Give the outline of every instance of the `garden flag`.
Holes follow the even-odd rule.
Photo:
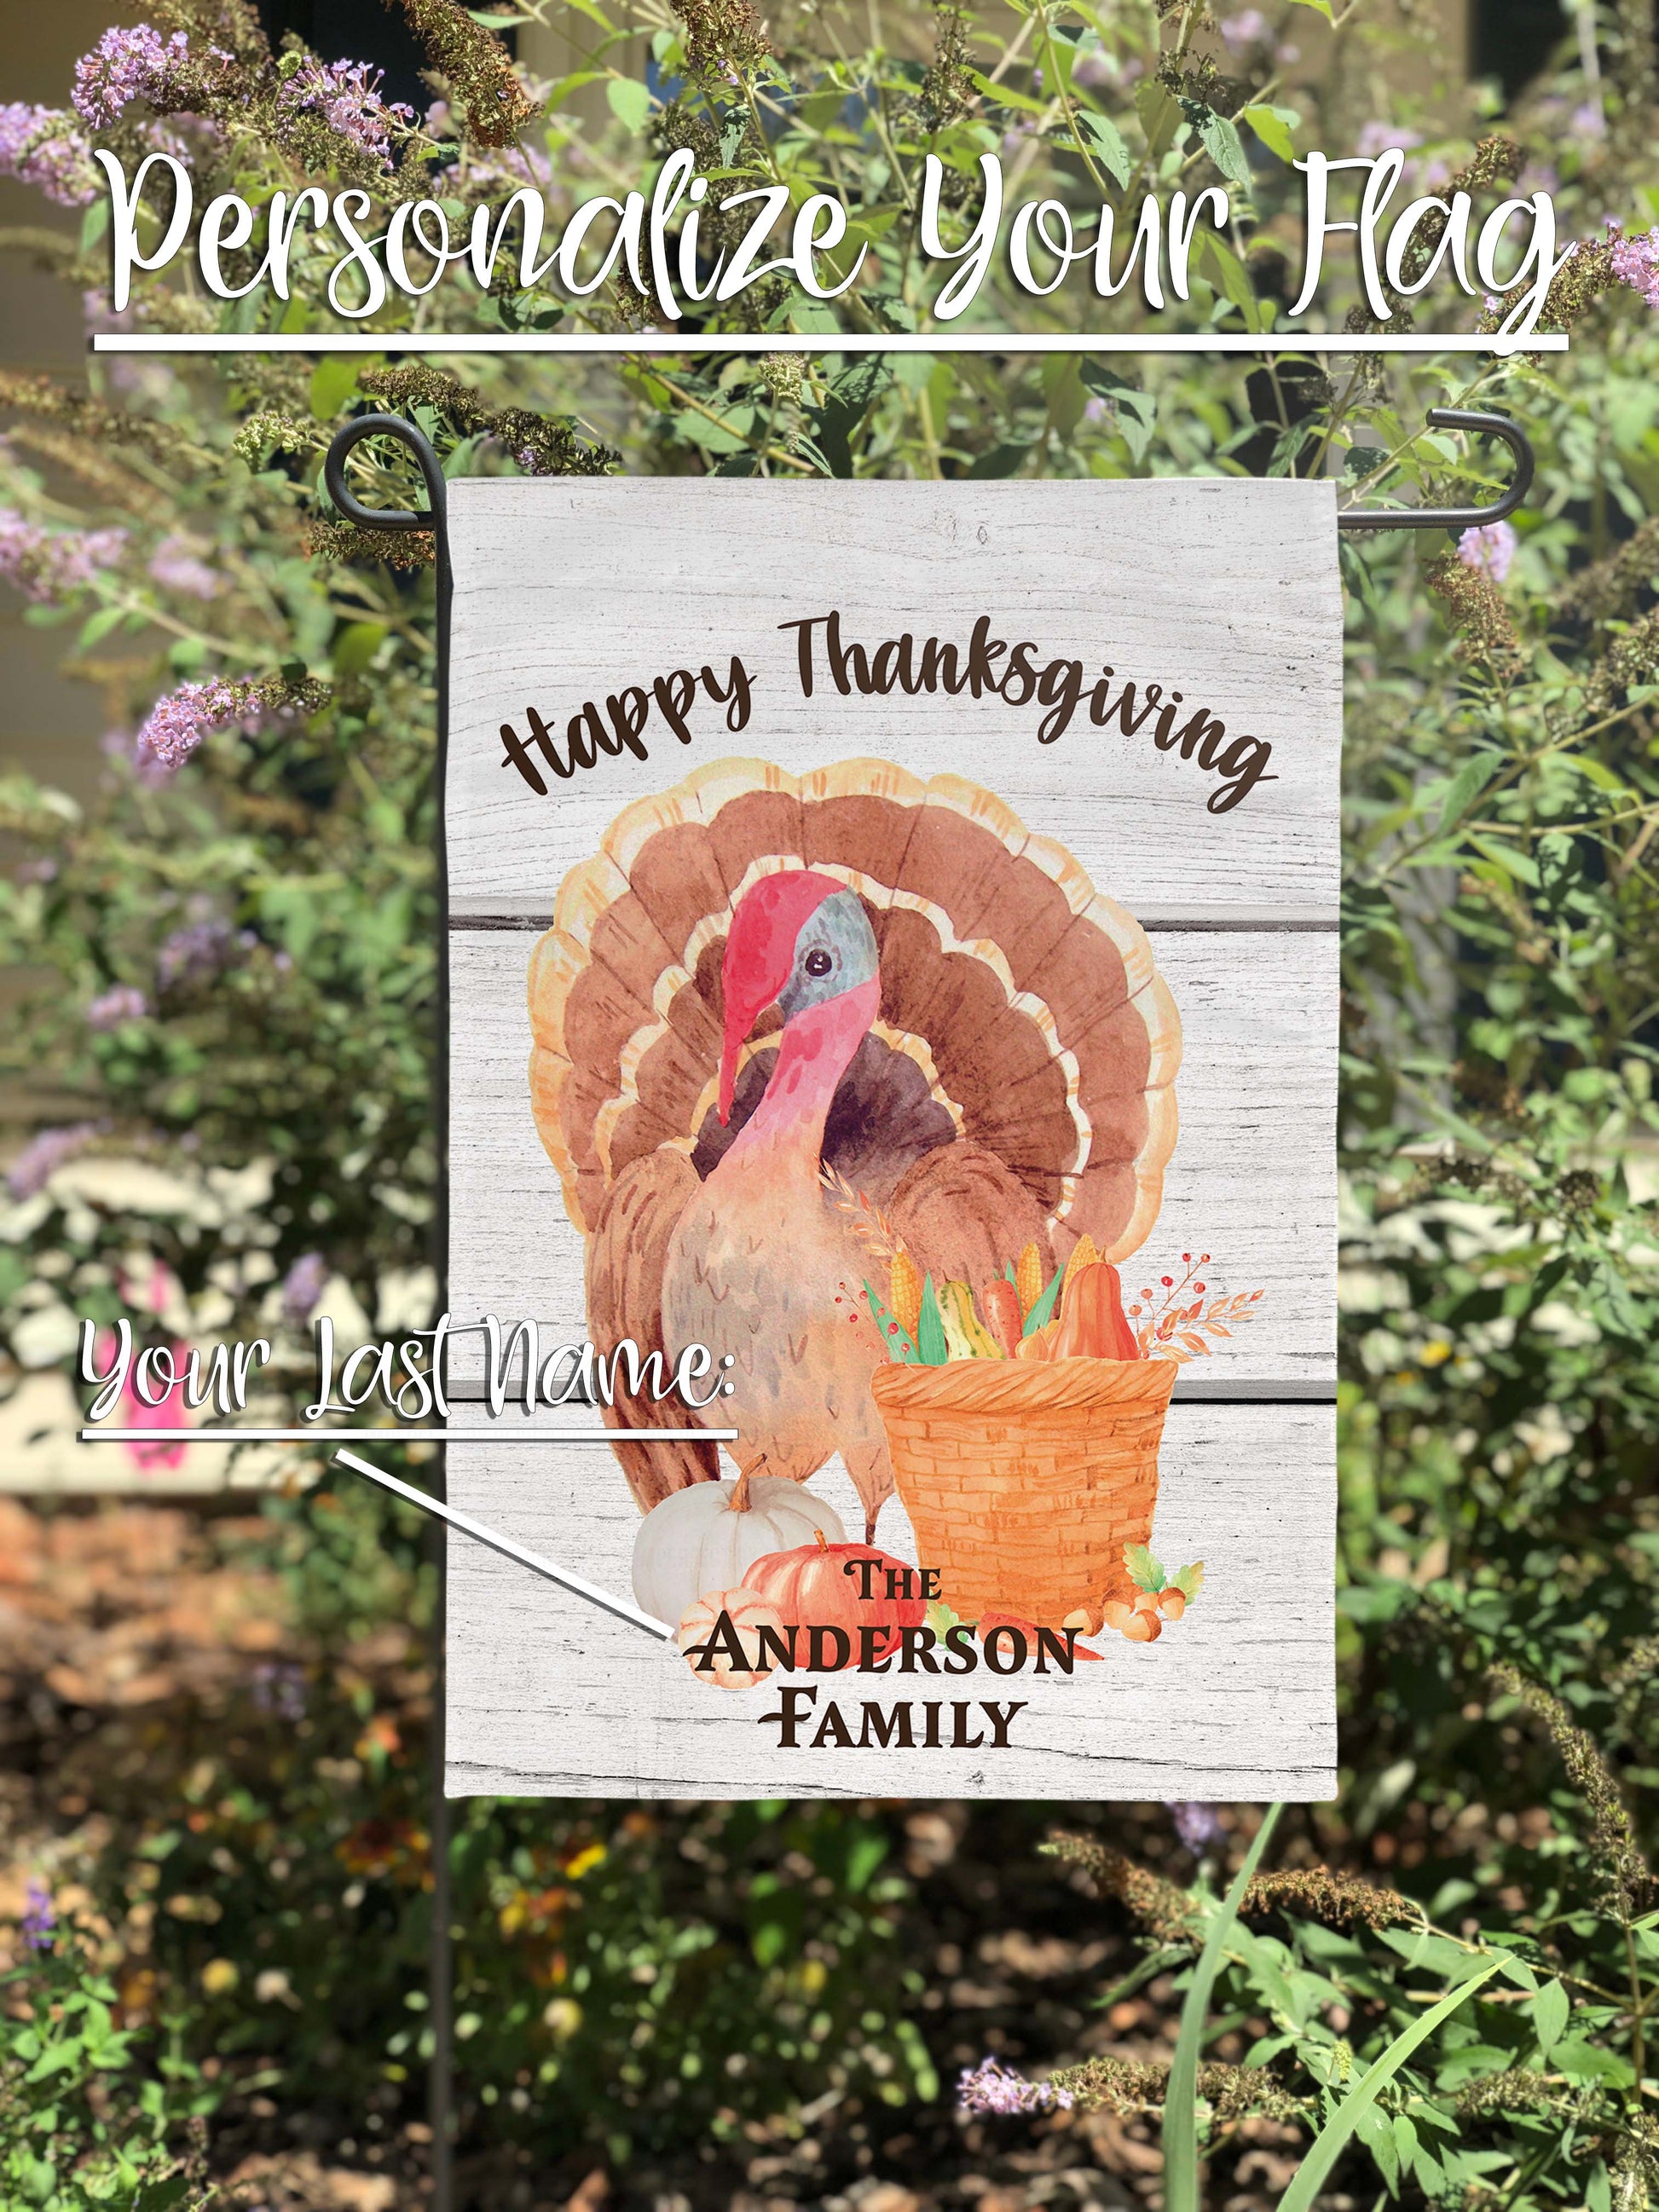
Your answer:
[[[1334,1793],[1334,1259],[1340,621],[1334,488],[1292,481],[926,483],[466,479],[450,486],[455,580],[447,782],[452,1105],[453,1503],[664,1625],[659,1638],[465,1540],[449,1550],[448,1784],[452,1791],[660,1796],[1325,1797]]]

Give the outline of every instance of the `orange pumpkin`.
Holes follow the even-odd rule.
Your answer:
[[[1053,1358],[1091,1357],[1125,1361],[1140,1358],[1139,1346],[1122,1310],[1120,1279],[1116,1268],[1108,1262],[1097,1261],[1082,1267],[1064,1288],[1062,1316],[1052,1353]]]
[[[682,1618],[677,1632],[676,1644],[699,1680],[728,1689],[744,1689],[763,1681],[772,1673],[774,1662],[761,1662],[759,1630],[764,1626],[786,1642],[782,1618],[759,1594],[744,1585],[708,1593],[696,1600]],[[729,1649],[716,1650],[708,1666],[701,1663],[710,1639],[716,1636],[722,1613],[728,1617],[732,1632],[746,1663],[739,1666]]]
[[[828,1655],[836,1646],[827,1636],[816,1640],[824,1649],[811,1660],[826,1671],[859,1665],[861,1629],[869,1628],[888,1632],[873,1641],[871,1653],[877,1662],[897,1649],[898,1630],[923,1625],[927,1602],[921,1597],[886,1596],[886,1574],[908,1575],[913,1588],[920,1585],[917,1572],[893,1556],[868,1545],[830,1542],[817,1530],[814,1544],[763,1556],[748,1566],[744,1581],[788,1623],[798,1624],[802,1630],[837,1628],[847,1637],[848,1656],[831,1665]],[[799,1663],[810,1663],[805,1636],[799,1639]],[[854,1562],[874,1562],[864,1574],[854,1570]],[[866,1582],[872,1594],[867,1601],[860,1595]]]

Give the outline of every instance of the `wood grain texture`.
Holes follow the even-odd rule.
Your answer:
[[[1143,917],[1328,921],[1336,913],[1341,631],[1333,486],[1279,480],[984,484],[617,479],[568,482],[466,478],[450,489],[456,588],[451,678],[450,886],[455,914],[547,914],[563,874],[595,849],[605,825],[628,801],[711,760],[734,754],[768,759],[797,773],[861,755],[896,759],[921,777],[945,771],[984,781],[1036,831],[1066,843],[1098,884]],[[996,635],[1127,679],[1157,683],[1273,745],[1272,775],[1228,813],[1206,811],[1215,777],[1139,736],[1093,729],[1082,712],[1054,744],[1037,742],[1041,706],[922,694],[841,697],[821,675],[811,699],[800,696],[794,635],[777,625],[834,609],[847,636],[874,647],[904,630],[967,642],[978,614],[994,616]],[[676,667],[725,666],[736,652],[755,675],[752,716],[736,737],[706,699],[693,710],[690,747],[654,720],[642,733],[651,759],[605,757],[538,799],[503,759],[499,726],[536,706],[557,732],[584,703]]]
[[[1304,1400],[1334,1394],[1340,614],[1332,486],[1286,481],[964,484],[475,479],[451,487],[455,595],[447,812],[453,922],[451,1311],[539,1322],[544,1350],[586,1340],[582,1247],[531,1113],[526,974],[566,873],[592,858],[623,808],[718,760],[767,760],[795,776],[868,756],[982,784],[1143,922],[1184,1031],[1176,1144],[1147,1242],[1123,1267],[1127,1303],[1202,1251],[1211,1293],[1262,1290],[1258,1316],[1181,1374],[1164,1433],[1153,1546],[1169,1566],[1203,1559],[1208,1580],[1192,1612],[1150,1646],[1104,1638],[1104,1659],[1065,1676],[795,1676],[858,1719],[862,1703],[1023,1701],[1007,1749],[785,1750],[759,1718],[779,1704],[778,1680],[746,1693],[718,1691],[652,1641],[461,1539],[450,1547],[450,1790],[655,1796],[942,1794],[1067,1797],[1325,1798],[1335,1787],[1332,1627],[1335,1409]],[[830,611],[867,652],[904,633],[967,647],[978,617],[1034,653],[1170,694],[1272,748],[1270,774],[1228,811],[1209,809],[1224,778],[1139,729],[1091,725],[1085,704],[1052,744],[1038,742],[1044,706],[968,695],[841,695],[817,639],[813,696],[803,695],[793,623]],[[640,1514],[608,1445],[513,1444],[463,1401],[450,1454],[451,1494],[465,1510],[622,1593]],[[526,738],[533,707],[562,751],[571,716],[677,668],[726,674],[736,653],[750,673],[753,708],[741,731],[700,696],[682,744],[654,708],[640,742],[535,793],[503,757],[502,723]],[[839,1457],[811,1481],[851,1529],[863,1516]],[[458,1399],[479,1387],[482,1341],[462,1337],[450,1366]],[[915,1560],[902,1504],[884,1507],[878,1540]],[[535,1419],[591,1425],[575,1407]]]
[[[837,1700],[859,1728],[861,1701],[1023,1699],[1006,1750],[780,1750],[777,1729],[755,1723],[778,1703],[775,1681],[736,1693],[697,1680],[680,1656],[464,1538],[452,1540],[449,1575],[449,1792],[690,1797],[935,1795],[1100,1799],[1324,1800],[1335,1792],[1333,1407],[1174,1407],[1164,1433],[1153,1547],[1167,1565],[1204,1560],[1206,1583],[1191,1612],[1151,1646],[1103,1637],[1104,1660],[1064,1676],[794,1676]],[[456,1504],[551,1559],[623,1592],[639,1516],[606,1447],[509,1445],[458,1439],[448,1447],[450,1492]],[[894,1499],[882,1512],[881,1545],[909,1561],[916,1556],[902,1504]],[[854,1525],[858,1502],[844,1474],[827,1469],[811,1486]]]
[[[1273,1391],[1289,1386],[1334,1387],[1337,943],[1326,933],[1153,933],[1153,955],[1182,1014],[1186,1052],[1177,1086],[1181,1127],[1158,1221],[1141,1254],[1123,1266],[1131,1292],[1180,1267],[1182,1253],[1210,1251],[1215,1264],[1203,1279],[1230,1291],[1264,1289],[1260,1317],[1182,1374],[1208,1387]],[[525,1078],[531,1042],[524,993],[533,933],[453,932],[451,1310],[462,1321],[494,1310],[503,1322],[532,1317],[546,1323],[546,1344],[584,1340],[582,1240],[566,1216],[557,1175],[536,1135]],[[459,1340],[451,1370],[459,1382],[482,1373],[482,1340]]]

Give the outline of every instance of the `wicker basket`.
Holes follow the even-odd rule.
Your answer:
[[[939,1569],[944,1600],[964,1620],[998,1611],[1050,1628],[1080,1613],[1094,1632],[1107,1599],[1129,1595],[1123,1547],[1149,1542],[1158,1490],[1158,1450],[1177,1365],[1168,1360],[1115,1361],[1089,1358],[1042,1363],[955,1360],[941,1365],[888,1364],[876,1370],[872,1389],[885,1426],[896,1486],[914,1528],[921,1565]]]

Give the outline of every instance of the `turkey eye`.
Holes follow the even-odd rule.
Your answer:
[[[830,973],[833,964],[832,958],[828,952],[820,949],[814,949],[806,955],[804,964],[805,974],[815,978],[820,978]]]

